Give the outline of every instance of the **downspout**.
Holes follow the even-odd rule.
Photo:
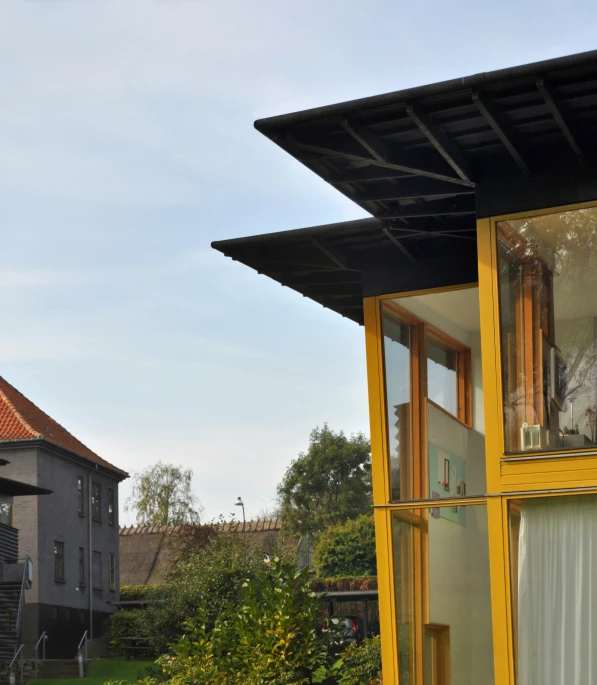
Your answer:
[[[93,638],[93,592],[92,561],[93,557],[92,552],[92,472],[89,472],[88,477],[88,560],[89,592],[89,635],[90,639]]]

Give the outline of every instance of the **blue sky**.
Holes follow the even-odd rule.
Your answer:
[[[0,208],[1,300],[0,373],[103,457],[132,472],[160,459],[193,467],[196,491],[210,517],[231,512],[237,495],[244,497],[249,518],[268,506],[287,465],[307,445],[310,429],[326,421],[336,430],[368,432],[363,329],[209,249],[213,240],[358,218],[365,213],[252,129],[254,119],[596,48],[597,8],[591,2],[399,2],[386,0],[22,0],[2,3],[0,10]]]

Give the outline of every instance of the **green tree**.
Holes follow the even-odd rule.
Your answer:
[[[277,489],[281,512],[286,530],[291,533],[311,534],[371,511],[372,503],[370,443],[363,434],[352,435],[348,439],[343,432],[335,433],[325,423],[322,429],[316,428],[311,432],[308,450],[291,463]]]
[[[202,510],[201,504],[192,491],[192,481],[193,473],[191,469],[185,469],[181,466],[159,462],[133,475],[133,494],[127,500],[125,511],[136,511],[136,520],[138,524],[144,524],[160,526],[170,525],[193,524],[199,523]]]
[[[319,577],[330,578],[364,576],[372,576],[376,574],[376,559],[374,523],[372,515],[362,515],[357,518],[330,527],[318,535],[315,543],[314,564]]]

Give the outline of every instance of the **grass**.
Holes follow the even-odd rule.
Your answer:
[[[35,683],[35,685],[102,685],[110,680],[126,681],[132,684],[136,682],[138,673],[143,672],[145,668],[154,662],[150,660],[128,660],[120,658],[109,658],[90,661],[87,675],[84,679],[77,678],[43,679],[29,680],[30,684]]]

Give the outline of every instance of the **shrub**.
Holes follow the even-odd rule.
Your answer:
[[[311,584],[312,589],[317,592],[336,592],[357,591],[378,590],[377,576],[358,576],[356,577],[322,578],[316,578],[312,579]]]
[[[211,631],[207,627],[205,608],[199,607],[194,616],[186,620],[184,627],[185,633],[173,647],[169,655],[162,656],[157,662],[171,685],[185,685],[189,683],[203,683],[211,685],[262,685],[269,683],[280,685],[306,685],[313,682],[328,683],[334,659],[331,647],[338,636],[334,630],[321,631],[321,607],[308,585],[308,569],[296,573],[294,564],[276,559],[268,567],[263,562],[253,578],[240,582],[240,601],[237,607],[230,607],[220,612]],[[143,685],[157,685],[156,678],[148,677],[142,681]]]
[[[314,560],[316,570],[318,577],[361,576],[376,576],[375,536],[373,516],[364,514],[354,519],[330,527],[318,535],[315,543]]]
[[[342,664],[338,672],[338,685],[376,685],[381,684],[381,646],[379,637],[365,639],[360,645],[351,645],[345,652],[342,659]]]
[[[195,551],[184,562],[179,562],[176,575],[168,586],[163,586],[164,601],[148,604],[143,611],[141,617],[144,633],[149,636],[152,647],[158,654],[166,652],[169,646],[181,636],[184,622],[195,614],[200,606],[207,631],[211,631],[217,618],[222,611],[238,607],[240,603],[240,588],[245,580],[254,578],[258,569],[263,568],[263,553],[259,549],[246,544],[242,536],[218,534],[206,548]]]
[[[143,611],[138,610],[120,610],[113,614],[104,624],[104,635],[109,641],[111,647],[117,654],[122,656],[131,654],[130,647],[139,647],[142,649],[133,649],[134,656],[154,656],[156,654],[143,638],[147,637],[143,623]],[[136,641],[132,641],[128,638],[142,638],[141,640]]]
[[[162,598],[165,594],[166,590],[165,586],[160,585],[156,586],[146,585],[132,585],[128,586],[121,586],[120,591],[120,601],[128,601],[149,600]]]

